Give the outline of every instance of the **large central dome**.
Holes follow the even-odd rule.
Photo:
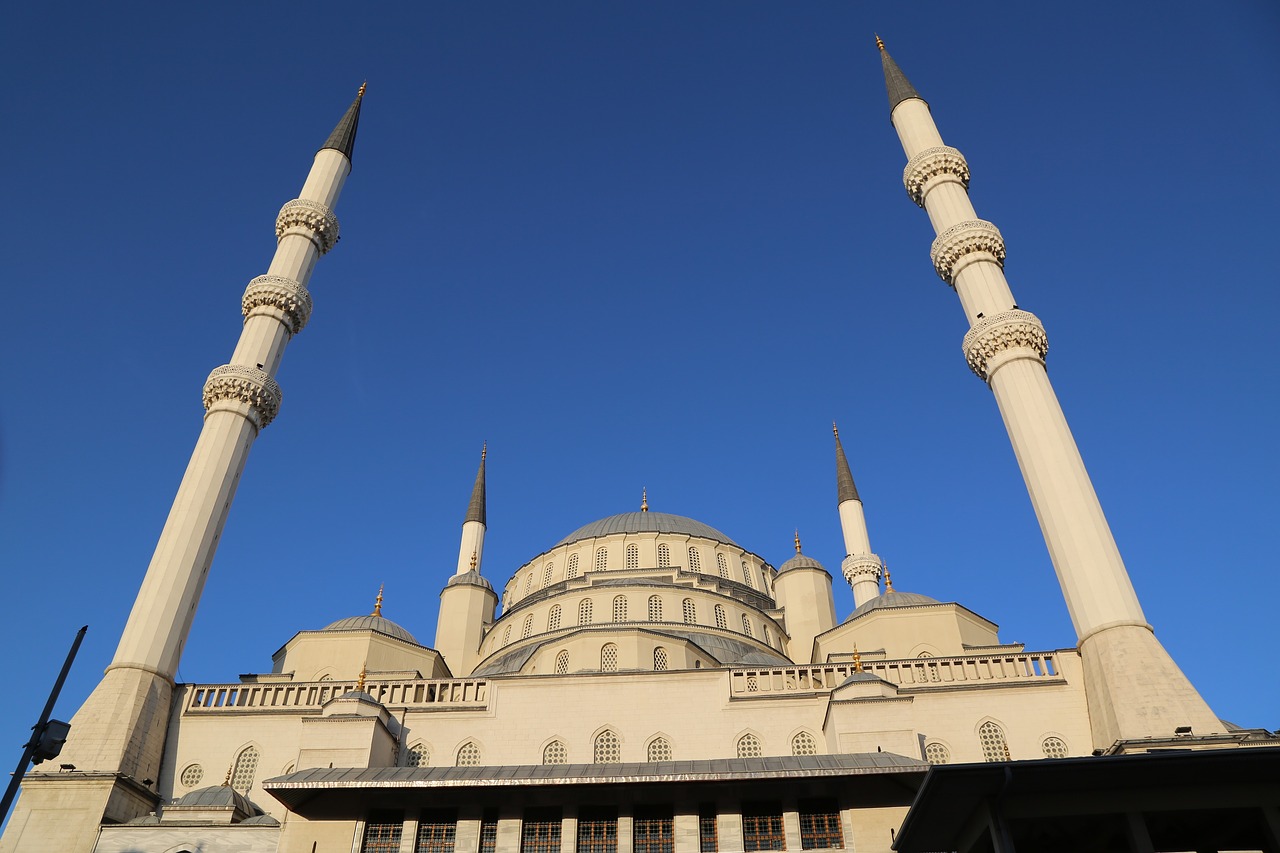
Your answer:
[[[580,528],[562,539],[554,548],[587,539],[616,534],[642,533],[647,532],[684,534],[712,540],[739,547],[736,542],[721,532],[699,521],[682,516],[658,512],[640,511],[619,514],[595,521]]]

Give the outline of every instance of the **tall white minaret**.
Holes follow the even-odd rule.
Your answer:
[[[204,423],[111,664],[100,682],[72,720],[71,734],[59,761],[76,766],[75,773],[32,774],[26,781],[18,812],[5,838],[5,851],[90,851],[100,822],[124,822],[154,809],[159,797],[142,780],[158,780],[175,673],[239,480],[255,438],[278,414],[282,393],[274,378],[288,341],[305,327],[313,304],[306,286],[318,258],[336,245],[339,228],[333,209],[348,175],[364,91],[364,86],[315,158],[299,197],[285,204],[276,219],[277,249],[266,275],[251,280],[242,298],[243,330],[229,363],[214,369],[203,386]],[[59,809],[55,823],[44,825],[41,816],[47,808]]]
[[[1002,270],[1006,250],[998,228],[977,216],[968,198],[969,167],[959,151],[943,143],[926,104],[878,40],[894,125],[908,159],[903,178],[907,193],[927,212],[937,235],[930,253],[937,274],[957,292],[970,328],[961,345],[969,366],[993,391],[1020,467],[1075,628],[1082,655],[1095,748],[1107,748],[1120,739],[1173,736],[1175,727],[1190,726],[1196,735],[1225,729],[1158,641],[1146,619],[1044,366],[1049,341],[1038,317],[1017,307]]]
[[[486,443],[482,449],[481,460],[462,527],[457,570],[441,592],[435,646],[454,676],[462,676],[470,673],[479,659],[479,650],[487,628],[494,620],[498,598],[488,581],[483,578],[480,571],[487,517],[486,502],[486,465],[487,447]]]
[[[835,423],[832,429],[835,437],[838,499],[838,510],[846,553],[841,565],[843,575],[852,588],[855,608],[880,595],[879,579],[884,566],[879,557],[872,552],[863,507]]]

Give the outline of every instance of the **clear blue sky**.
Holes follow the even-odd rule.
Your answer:
[[[77,627],[92,627],[57,714],[69,718],[109,660],[201,423],[200,389],[208,370],[228,360],[238,333],[240,292],[271,260],[275,211],[299,190],[313,155],[366,77],[369,83],[352,176],[338,207],[343,239],[312,277],[315,316],[284,357],[282,414],[254,446],[181,668],[183,680],[223,681],[261,670],[294,632],[367,611],[385,581],[388,614],[429,645],[482,441],[489,440],[489,529],[483,571],[499,587],[519,565],[589,520],[637,508],[645,485],[654,509],[697,517],[780,565],[798,525],[807,551],[834,572],[840,617],[852,607],[842,578],[830,422],[838,419],[867,509],[873,545],[892,567],[897,587],[963,603],[1033,650],[1072,647],[1075,638],[993,398],[960,356],[965,323],[955,295],[931,272],[929,221],[901,189],[902,152],[890,125],[873,32],[878,31],[973,169],[973,203],[1005,233],[1012,290],[1049,328],[1051,373],[1147,613],[1164,643],[1220,715],[1243,724],[1280,728],[1280,688],[1274,675],[1277,388],[1276,144],[1280,136],[1280,12],[1274,4],[972,4],[810,3],[563,2],[409,5],[258,4],[14,6],[2,33],[5,193],[1,210],[6,388],[0,412],[0,623],[8,649],[0,668],[11,697],[0,710],[0,763],[13,761]]]

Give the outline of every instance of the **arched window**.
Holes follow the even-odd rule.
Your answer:
[[[701,573],[700,556],[695,546],[689,546],[687,550],[688,558],[688,566],[691,571]]]
[[[579,576],[579,558],[577,554],[573,554],[569,556],[567,566],[567,578],[575,578]]]
[[[930,764],[948,764],[950,759],[949,751],[945,745],[937,742],[931,742],[926,745],[925,750],[925,760]]]
[[[458,751],[456,759],[456,766],[462,767],[467,766],[480,766],[480,748],[473,742],[469,741],[462,745]]]
[[[420,767],[427,766],[429,762],[429,752],[425,744],[419,743],[409,748],[406,753],[404,765],[407,767]]]
[[[1010,756],[1005,735],[1000,726],[988,720],[979,727],[979,736],[984,758],[988,762],[1010,761]]]
[[[612,605],[612,621],[616,623],[627,621],[627,598],[621,594],[614,597]]]
[[[648,619],[652,622],[658,622],[662,621],[663,615],[662,599],[657,595],[651,595],[648,600]]]
[[[587,625],[592,624],[593,618],[592,599],[584,599],[580,601],[578,611],[578,625]]]
[[[524,594],[527,595],[531,592],[534,579],[532,570],[526,577],[526,581],[524,587]]]
[[[597,549],[595,557],[595,571],[603,571],[607,569],[607,548],[601,547]]]
[[[767,625],[763,625],[762,630],[764,643],[772,647],[771,634]]]
[[[542,762],[545,765],[562,765],[567,763],[567,749],[564,743],[558,739],[548,744],[544,748]]]
[[[1067,746],[1065,742],[1062,738],[1055,736],[1048,736],[1042,742],[1042,749],[1046,758],[1054,759],[1067,757]]]
[[[620,741],[618,735],[611,730],[607,729],[595,737],[593,759],[595,763],[620,763]]]
[[[654,671],[666,671],[668,668],[668,658],[666,650],[662,647],[657,647],[654,651]]]
[[[809,732],[800,732],[793,737],[791,743],[793,755],[802,756],[816,755],[818,753],[816,740]]]
[[[650,742],[647,749],[647,759],[650,762],[667,761],[672,761],[672,751],[669,741],[662,737],[657,737]]]
[[[505,627],[502,637],[502,643],[503,647],[509,643],[512,626],[509,622]]]
[[[743,561],[741,565],[743,581],[745,584],[754,588],[751,571],[747,562]]]
[[[555,673],[559,675],[567,674],[569,665],[569,654],[567,650],[562,650],[557,655],[555,659]]]
[[[671,565],[670,548],[665,544],[660,544],[657,549],[658,565],[660,567],[668,567]]]
[[[523,623],[521,633],[521,639],[531,637],[533,624],[533,614],[528,614]]]
[[[750,620],[746,614],[742,614],[742,625],[743,633],[749,636],[753,636],[752,627]]]
[[[639,547],[635,544],[630,544],[626,546],[625,555],[625,564],[627,569],[637,569],[639,566]]]
[[[235,761],[231,778],[231,788],[247,793],[252,786],[259,761],[259,750],[253,746],[248,746],[240,752]]]
[[[730,572],[727,560],[724,554],[717,553],[717,564],[720,577],[727,579],[730,577]]]
[[[601,672],[616,672],[618,669],[618,647],[614,644],[610,643],[604,645],[601,650]]]
[[[560,629],[562,614],[562,609],[561,605],[557,604],[552,606],[549,612],[547,630],[554,631]]]
[[[543,577],[542,586],[547,586],[551,584],[553,575],[554,564],[550,562],[545,565]]]
[[[683,621],[687,624],[696,624],[696,606],[694,601],[689,598],[685,598],[682,603],[683,615]]]
[[[739,739],[737,743],[737,757],[741,758],[758,757],[762,756],[762,751],[760,742],[758,738],[751,734],[746,734]]]
[[[727,629],[727,619],[725,610],[723,606],[717,603],[714,608],[715,622],[717,628],[723,629]]]

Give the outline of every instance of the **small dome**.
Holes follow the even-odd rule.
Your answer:
[[[864,671],[853,673],[841,682],[841,687],[852,683],[870,681],[881,681],[882,679],[869,672]]]
[[[941,602],[931,597],[916,593],[891,591],[883,594],[864,603],[853,611],[849,617],[850,620],[877,609],[941,604]]]
[[[778,570],[779,574],[783,573],[791,569],[810,568],[815,568],[821,570],[826,571],[824,567],[816,560],[801,553],[797,554],[782,564]]]
[[[356,699],[365,701],[379,705],[378,700],[374,698],[371,694],[362,690],[350,690],[339,696],[335,699],[347,700],[345,699]]]
[[[126,822],[126,824],[135,826],[140,825],[160,825],[160,819],[154,811],[149,814],[135,818]]]
[[[256,825],[261,826],[279,826],[280,824],[276,818],[266,814],[256,815],[241,822],[239,825],[244,826]]]
[[[446,587],[458,585],[470,585],[479,586],[492,591],[492,585],[475,570],[473,569],[465,573],[452,575],[446,584]]]
[[[262,814],[262,810],[246,797],[228,785],[217,785],[194,790],[175,800],[170,804],[170,808],[179,807],[202,808],[229,808],[238,809],[249,816]]]
[[[721,532],[701,522],[686,517],[665,513],[644,511],[619,514],[595,521],[578,529],[557,543],[557,547],[592,538],[614,534],[651,532],[684,534],[712,540],[739,547],[734,541]]]
[[[327,625],[323,630],[328,631],[357,630],[372,630],[418,645],[416,639],[405,629],[392,621],[381,616],[365,615],[344,618]]]

